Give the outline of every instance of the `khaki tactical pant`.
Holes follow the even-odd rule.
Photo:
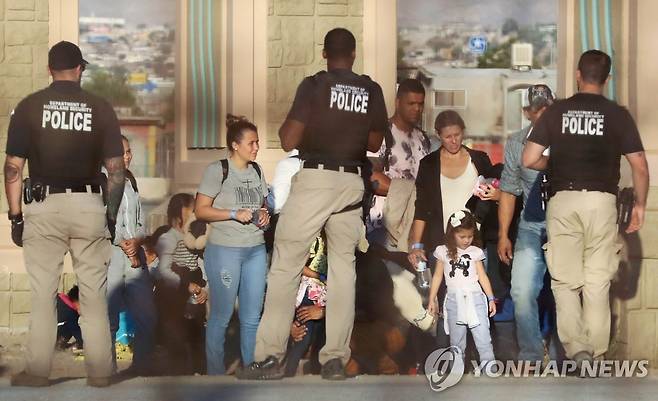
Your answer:
[[[326,343],[320,352],[319,359],[322,364],[339,357],[345,365],[351,356],[349,344],[354,321],[355,295],[355,251],[363,230],[363,223],[360,217],[361,208],[341,213],[345,207],[359,203],[362,199],[364,191],[362,178],[357,174],[327,170],[303,169],[293,177],[290,195],[281,212],[277,227],[271,268],[268,276],[267,289],[264,311],[257,333],[255,356],[255,361],[261,361],[272,355],[281,361],[285,355],[291,326],[295,311],[295,301],[303,268],[308,258],[310,246],[324,226],[327,239],[328,265],[326,319]]]
[[[110,257],[110,245],[103,202],[100,194],[88,193],[51,194],[41,203],[33,202],[25,207],[24,250],[25,265],[31,283],[31,310],[27,349],[27,373],[42,377],[49,377],[57,330],[56,297],[65,254],[70,251],[79,288],[80,298],[80,322],[84,343],[87,374],[91,377],[109,377],[112,372],[112,356],[106,296],[107,268]]]
[[[546,256],[547,265],[552,279],[551,285],[556,304],[558,333],[568,358],[581,351],[591,352],[595,358],[602,357],[608,349],[611,321],[610,315],[609,294],[610,283],[619,266],[619,253],[621,246],[617,239],[617,217],[615,196],[609,193],[590,191],[560,191],[550,200],[547,212],[547,226],[548,240]]]

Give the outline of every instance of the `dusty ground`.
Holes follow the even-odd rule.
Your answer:
[[[0,333],[0,377],[8,377],[20,371],[24,368],[25,343],[26,338],[26,334],[14,335]],[[83,356],[77,356],[70,350],[54,352],[53,364],[51,378],[74,377],[82,377],[86,376]],[[118,365],[120,370],[127,367],[131,362],[128,360],[119,360]]]

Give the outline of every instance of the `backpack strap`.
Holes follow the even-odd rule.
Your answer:
[[[125,172],[126,177],[129,181],[134,191],[137,193],[139,192],[136,179],[132,172],[130,170],[126,170],[126,174]]]
[[[229,170],[229,164],[227,159],[221,159],[220,161],[222,169],[222,179],[221,183],[223,184],[226,180],[228,176]]]
[[[220,163],[222,168],[222,179],[221,183],[223,184],[226,180],[228,176],[229,170],[229,164],[227,159],[220,159]],[[257,163],[253,162],[249,162],[249,163],[254,169],[260,178],[262,178],[262,174],[260,166]]]
[[[388,173],[390,166],[390,158],[392,151],[392,147],[394,144],[394,139],[392,133],[392,122],[390,119],[388,122],[388,126],[384,133],[384,137],[385,149],[383,159],[383,170]]]
[[[255,162],[250,162],[251,165],[254,169],[258,175],[260,180],[261,178],[262,180],[262,173],[259,165]]]

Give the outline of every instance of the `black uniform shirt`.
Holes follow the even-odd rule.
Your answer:
[[[65,186],[73,186],[99,183],[101,165],[104,159],[124,155],[119,124],[115,112],[108,102],[81,89],[78,83],[71,81],[55,81],[49,87],[28,96],[19,103],[12,114],[9,126],[6,154],[28,159],[30,176],[34,180],[50,185]]]
[[[578,190],[585,189],[616,194],[620,175],[619,168],[621,155],[643,151],[642,143],[635,123],[627,110],[601,95],[583,93],[579,93],[569,98],[559,101],[547,109],[536,123],[528,139],[533,142],[550,148],[549,167],[552,189],[556,191],[573,189]]]
[[[381,87],[367,76],[357,74],[347,69],[333,69],[327,72],[322,71],[313,76],[305,78],[299,86],[291,109],[287,118],[296,120],[305,124],[303,141],[299,148],[301,159],[342,164],[354,164],[363,160],[367,151],[368,135],[369,131],[379,131],[383,133],[387,128],[387,113]]]

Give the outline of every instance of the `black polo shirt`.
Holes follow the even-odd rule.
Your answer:
[[[606,192],[617,194],[620,175],[620,155],[644,151],[640,136],[632,117],[626,109],[600,95],[584,93],[579,93],[569,98],[557,102],[546,110],[534,126],[528,140],[550,148],[549,169],[553,191],[568,190],[586,190]]]
[[[76,81],[55,81],[49,87],[30,95],[21,101],[12,113],[8,131],[6,154],[27,159],[31,179],[48,185],[69,186],[92,184],[99,184],[101,166],[104,159],[123,156],[123,149],[119,124],[115,113],[110,104],[101,98],[84,91]]]
[[[369,131],[384,132],[387,128],[387,113],[381,87],[367,76],[357,74],[347,69],[333,69],[327,72],[322,71],[313,76],[305,78],[299,86],[291,109],[287,118],[301,122],[305,124],[303,141],[299,147],[301,159],[332,163],[351,164],[360,162],[364,159],[367,149]]]

